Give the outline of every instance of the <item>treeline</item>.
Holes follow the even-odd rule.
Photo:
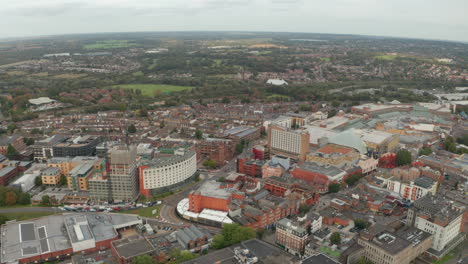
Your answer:
[[[19,188],[0,186],[0,206],[6,206],[23,205],[27,205],[31,203],[31,198],[29,193],[25,193],[20,190]]]

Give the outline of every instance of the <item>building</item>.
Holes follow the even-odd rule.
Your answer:
[[[265,161],[252,159],[248,158],[241,158],[237,159],[237,169],[238,173],[246,174],[253,177],[263,177],[263,167],[265,163]]]
[[[381,104],[370,103],[361,105],[355,106],[354,105],[351,109],[352,113],[363,115],[372,116],[374,116],[386,113],[395,112],[410,112],[413,108],[413,106],[408,104]]]
[[[234,151],[235,147],[232,140],[224,139],[208,138],[197,145],[197,151],[199,155],[199,158],[213,160],[217,162],[217,164],[224,164],[224,162],[231,160],[234,155]]]
[[[232,193],[221,187],[221,183],[213,181],[209,181],[201,185],[199,189],[195,191],[191,191],[189,195],[189,209],[191,212],[200,213],[204,209],[210,209],[218,211],[222,211],[226,212],[229,211],[229,204],[231,200]]]
[[[461,210],[452,206],[452,202],[442,197],[429,194],[415,201],[413,205],[408,211],[407,220],[407,224],[429,233],[433,234],[434,238],[431,247],[428,251],[429,254],[435,258],[439,258],[443,256],[464,240],[465,236],[462,232],[464,225],[464,219],[465,210]]]
[[[304,161],[306,157],[309,150],[309,134],[307,130],[300,129],[296,130],[288,128],[283,127],[278,125],[273,124],[268,127],[268,147],[272,155],[279,155],[289,157],[295,160]]]
[[[24,172],[24,174],[9,185],[19,188],[24,192],[29,192],[35,185],[35,181],[36,177],[40,177],[42,173],[43,170],[47,168],[45,164],[34,164],[31,168]]]
[[[171,156],[161,156],[151,160],[144,160],[138,168],[140,192],[142,195],[149,196],[156,191],[163,189],[169,189],[181,185],[197,173],[197,161],[196,152],[192,150],[179,149]]]
[[[10,145],[15,148],[18,153],[20,153],[24,150],[26,149],[26,145],[24,142],[24,138],[21,136],[17,135],[13,135],[11,136],[4,136],[0,138],[0,154],[5,155],[7,154],[7,150],[9,145]]]
[[[111,242],[111,251],[113,255],[117,260],[119,264],[129,264],[133,263],[134,258],[144,254],[151,254],[155,251],[155,247],[146,239],[137,235],[135,236],[127,237],[119,240],[115,240]]]
[[[356,134],[360,136],[362,140],[366,145],[368,153],[379,156],[380,155],[389,152],[396,152],[396,150],[399,145],[400,136],[399,135],[373,129],[355,129]]]
[[[307,229],[303,227],[299,224],[292,221],[286,218],[284,218],[276,223],[275,240],[277,244],[284,248],[288,252],[294,255],[303,255],[305,246],[307,243],[309,235]]]
[[[75,191],[82,190],[88,190],[89,180],[93,174],[94,172],[94,167],[92,163],[84,163],[74,167],[70,172],[67,178],[67,181],[69,189],[71,189]]]
[[[176,239],[179,243],[184,249],[189,250],[193,252],[199,252],[205,249],[209,249],[209,244],[211,241],[211,235],[210,235],[191,224],[190,226],[182,228],[175,232]]]
[[[431,245],[433,236],[431,234],[415,228],[408,228],[399,231],[398,233],[387,231],[383,231],[376,234],[372,234],[368,232],[363,232],[358,239],[358,244],[362,246],[362,253],[365,259],[377,264],[410,264],[415,259],[426,251]]]
[[[398,195],[413,202],[421,198],[430,193],[430,194],[435,195],[438,187],[438,183],[432,179],[427,177],[419,177],[413,180],[409,181],[401,180],[393,176],[389,176],[388,178],[380,176],[376,176],[376,178],[380,179],[389,191],[400,194]]]
[[[340,168],[353,166],[356,165],[359,160],[361,155],[358,151],[354,149],[349,147],[341,146],[334,144],[327,144],[316,151],[308,154],[307,157],[307,161],[315,162],[316,163],[325,165],[329,165]]]
[[[255,128],[243,126],[239,126],[241,127],[235,127],[224,131],[224,137],[228,138],[233,140],[235,146],[236,145],[243,141],[247,142],[252,141],[258,139],[260,136],[260,130],[259,128]]]
[[[60,169],[55,167],[48,167],[42,171],[41,176],[42,184],[46,185],[50,185],[55,186],[59,184],[60,183],[61,173]]]
[[[132,145],[128,146],[121,145],[119,146],[115,146],[108,151],[107,164],[107,168],[105,171],[97,173],[89,179],[89,190],[91,199],[95,200],[134,201],[138,195],[138,171],[137,164],[138,160],[136,147]]]
[[[99,143],[101,139],[100,137],[87,135],[85,136],[73,136],[59,135],[55,135],[42,140],[38,141],[33,145],[31,147],[33,151],[34,155],[34,159],[37,161],[43,162],[53,157],[65,157],[88,156],[93,156],[96,152],[96,147]]]
[[[0,184],[1,186],[5,186],[8,185],[11,180],[18,175],[18,171],[17,167],[12,167],[8,166],[1,169],[0,170]]]
[[[340,182],[347,174],[347,172],[336,167],[328,165],[323,165],[312,162],[304,162],[296,167],[295,169],[291,171],[291,175],[296,178],[304,180],[311,183],[320,183],[322,184],[334,182]]]
[[[1,226],[0,239],[0,263],[31,263],[65,259],[76,253],[87,253],[110,248],[112,241],[119,239],[118,230],[141,224],[142,220],[138,216],[122,214],[89,213],[85,214],[73,214],[55,215],[23,221],[17,221],[9,222]]]
[[[266,84],[268,84],[277,86],[288,85],[288,82],[284,81],[286,80],[280,79],[268,79],[266,82]]]

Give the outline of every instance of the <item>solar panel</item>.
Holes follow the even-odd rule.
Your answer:
[[[27,248],[22,248],[22,255],[26,255],[37,254],[38,252],[36,247],[25,247]]]
[[[39,227],[38,229],[39,239],[43,239],[47,237],[46,236],[45,227]]]
[[[20,225],[21,235],[21,240],[22,242],[27,241],[31,241],[35,240],[34,224],[33,223],[29,223],[27,224],[22,224]]]
[[[41,252],[44,253],[49,251],[49,246],[47,240],[48,239],[42,239],[40,240]]]

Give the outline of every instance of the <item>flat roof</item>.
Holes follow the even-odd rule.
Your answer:
[[[150,252],[154,250],[155,248],[145,239],[139,236],[134,236],[123,239],[112,242],[114,248],[117,252],[120,257],[129,258]]]

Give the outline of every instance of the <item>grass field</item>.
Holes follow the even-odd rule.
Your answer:
[[[146,96],[154,96],[157,92],[158,90],[160,93],[167,94],[172,92],[176,92],[193,89],[192,88],[194,87],[186,86],[165,85],[163,84],[130,84],[126,85],[118,85],[112,86],[113,88],[128,89],[136,89],[141,90],[142,94]]]
[[[26,72],[22,71],[7,71],[7,73],[6,71],[7,75],[12,76],[17,76],[26,75]]]
[[[327,247],[322,247],[321,246],[320,251],[330,256],[338,258],[341,254],[339,252],[335,251],[334,252],[331,248]]]
[[[35,77],[46,77],[48,76],[48,72],[40,72],[38,73],[31,74],[28,76]]]
[[[85,77],[88,75],[86,74],[73,74],[69,73],[71,74],[62,74],[53,76],[53,78],[58,79],[75,79]]]
[[[2,213],[1,215],[5,216],[10,220],[14,220],[15,218],[18,222],[19,221],[30,219],[37,218],[54,214],[53,212],[16,212],[14,213]]]
[[[152,64],[148,66],[148,69],[151,70],[155,68],[156,68],[157,64],[157,59],[156,58],[154,59],[153,60]]]
[[[127,211],[122,212],[122,213],[127,214],[136,214],[143,217],[155,217],[159,216],[162,205],[155,205],[157,206],[150,207]],[[153,210],[156,210],[155,214],[153,214]]]
[[[139,72],[133,72],[132,75],[136,77],[144,76],[144,73],[141,71],[137,71]]]
[[[393,60],[397,58],[398,57],[400,56],[398,55],[391,55],[387,54],[385,55],[381,55],[375,56],[376,59],[387,60]]]
[[[105,41],[98,41],[92,44],[88,44],[84,45],[84,49],[90,50],[103,49],[125,48],[132,47],[130,46],[134,46],[137,44],[131,43],[127,40],[107,40]]]

